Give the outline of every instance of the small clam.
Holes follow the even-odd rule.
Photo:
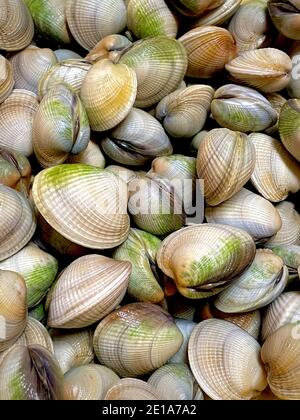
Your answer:
[[[24,278],[27,289],[27,299],[28,307],[31,308],[40,302],[47,292],[55,278],[58,270],[58,262],[53,256],[45,252],[32,242],[31,242],[17,253],[4,261],[0,262],[0,270],[7,270],[17,272]]]
[[[0,319],[1,323],[0,346],[0,352],[8,349],[20,336],[23,332],[25,328],[27,320],[27,302],[26,304],[27,295],[26,286],[23,278],[18,274],[14,272],[0,270]]]
[[[116,126],[108,137],[102,141],[101,145],[104,152],[113,160],[119,163],[126,165],[140,166],[157,156],[170,155],[173,150],[171,143],[162,126],[157,120],[146,112],[133,107],[127,117],[117,126]]]
[[[295,210],[295,206],[292,202],[285,201],[279,204],[275,207],[280,215],[282,222],[282,226],[275,236],[272,237],[267,243],[268,246],[284,245],[300,245],[300,214]]]
[[[295,193],[300,190],[300,167],[298,163],[287,151],[281,142],[267,135],[259,133],[254,133],[249,135],[250,142],[254,145],[256,154],[256,161],[254,170],[252,175],[251,180],[255,187],[263,197],[270,201],[275,202],[283,201],[288,197],[289,193]]]
[[[278,118],[278,114],[269,101],[262,95],[253,89],[232,84],[222,86],[216,91],[211,104],[211,109],[213,117],[218,123],[222,127],[228,128],[235,131],[250,132],[262,131],[276,124]]]
[[[300,24],[300,5],[298,0],[269,0],[267,5],[272,21],[275,26],[285,37],[290,38],[296,40],[300,40],[300,32],[299,28]]]
[[[38,93],[38,85],[39,81],[50,68],[58,62],[53,51],[48,48],[39,48],[35,46],[30,46],[25,49],[12,56],[10,60],[13,70],[15,82],[15,89],[25,89],[36,94]]]
[[[78,154],[70,154],[67,160],[68,163],[79,163],[86,164],[99,167],[99,168],[104,169],[105,167],[105,158],[103,154],[99,145],[95,142],[91,140],[90,140],[85,150]]]
[[[279,232],[282,225],[281,214],[270,202],[259,195],[252,192],[244,188],[243,188],[231,198],[219,205],[214,207],[208,206],[205,211],[205,215],[208,222],[228,225],[242,229],[249,233],[254,239],[258,241],[267,239]]]
[[[195,399],[200,400],[204,399],[203,395],[196,383],[195,379],[186,364],[172,363],[163,366],[155,371],[150,377],[147,382],[153,387],[160,396],[160,400],[193,400]]]
[[[272,334],[280,328],[285,325],[289,323],[294,323],[300,321],[300,292],[293,291],[283,293],[267,307],[263,318],[262,329],[262,336],[263,342]]]
[[[192,332],[194,328],[197,324],[194,322],[189,320],[177,318],[175,318],[175,323],[181,332],[183,336],[183,342],[180,348],[176,354],[170,358],[169,362],[167,363],[176,363],[187,364],[188,362],[188,343]]]
[[[278,128],[281,140],[283,144],[290,154],[300,162],[300,137],[299,133],[300,129],[300,99],[289,99],[283,106],[280,113],[279,117]]]
[[[110,369],[104,366],[93,364],[82,366],[80,366],[73,368],[64,375],[64,400],[103,400],[108,390],[119,381],[119,377]]]
[[[113,64],[109,59],[103,59],[96,63],[92,67],[88,72],[82,84],[80,95],[87,112],[91,128],[95,131],[104,131],[112,128],[119,124],[130,112],[136,98],[137,88],[137,82],[135,72],[127,66],[123,64]]]
[[[1,0],[1,5],[0,25],[1,29],[0,38],[0,50],[15,51],[21,50],[28,46],[31,42],[34,34],[34,25],[30,14],[23,0]]]
[[[63,375],[56,360],[50,352],[45,348],[38,345],[23,346],[19,345],[12,348],[5,357],[0,366],[0,374],[1,378],[0,387],[0,400],[58,400],[62,399],[63,393]]]
[[[158,281],[158,275],[156,265],[156,254],[161,242],[158,238],[146,232],[136,229],[131,228],[128,238],[123,244],[114,251],[113,258],[120,261],[129,261],[132,265],[132,269],[127,290],[128,294],[138,301],[144,302],[159,303],[164,299],[164,293],[161,286]]]
[[[38,107],[37,95],[29,91],[19,89],[15,89],[10,95],[0,106],[0,146],[8,148],[12,151],[16,151],[21,153],[28,157],[33,153],[32,138],[32,131],[33,119]]]
[[[162,36],[148,38],[138,41],[121,53],[119,62],[128,66],[136,72],[137,82],[137,94],[135,102],[135,106],[139,108],[147,108],[154,105],[167,95],[175,90],[181,83],[185,75],[187,67],[187,57],[185,49],[181,43],[174,39]]]
[[[205,26],[203,27],[195,28],[184,34],[179,40],[186,49],[188,57],[188,67],[186,75],[190,77],[201,78],[209,78],[213,76],[224,69],[225,65],[236,56],[236,47],[235,42],[230,32],[225,29],[214,26]]]
[[[101,38],[111,34],[115,34],[123,31],[126,26],[126,7],[123,0],[101,0],[100,2],[97,0],[64,0],[68,26],[73,36],[80,45],[87,50],[91,50]]]
[[[107,400],[142,400],[160,400],[160,396],[152,386],[145,382],[139,379],[129,378],[119,380],[114,386],[109,389],[104,399]]]
[[[41,172],[35,177],[33,185],[33,197],[36,207],[52,228],[71,241],[84,247],[95,249],[101,249],[114,248],[125,241],[129,232],[129,217],[127,213],[127,202],[128,194],[126,185],[119,177],[108,171],[96,167],[83,164],[64,164],[47,169]]]
[[[13,70],[11,64],[6,58],[1,55],[0,56],[0,104],[9,96],[14,86],[14,79]]]
[[[282,51],[274,48],[262,48],[260,49],[247,51],[232,60],[225,66],[227,71],[236,79],[260,90],[264,92],[276,92],[285,88],[288,84],[291,77],[292,63],[288,55]]]
[[[34,234],[36,226],[36,221],[30,204],[23,194],[8,187],[0,184],[0,262],[14,255],[28,243]]]
[[[202,15],[207,13],[208,11],[213,10],[222,4],[223,0],[203,0],[199,1],[189,0],[177,0],[173,2],[175,7],[179,12],[185,16],[194,17]]]
[[[299,336],[300,324],[299,323],[289,323],[281,327],[268,337],[262,347],[261,353],[261,357],[266,367],[268,383],[273,393],[278,397],[285,400],[299,400],[300,396],[300,343]]]
[[[269,250],[257,250],[255,258],[251,265],[240,275],[234,278],[228,288],[221,292],[216,298],[214,305],[220,310],[227,313],[240,313],[252,311],[259,309],[267,305],[278,297],[283,291],[287,284],[288,278],[288,269],[283,263],[282,259]]]
[[[78,154],[85,150],[88,144],[90,137],[90,129],[86,112],[78,95],[74,93],[68,86],[61,84],[57,84],[44,96],[35,115],[33,123],[33,146],[36,157],[41,166],[45,168],[60,164],[66,161],[70,154]]]
[[[0,147],[0,183],[24,193],[25,195],[28,194],[31,177],[31,167],[30,163],[26,157],[20,153],[12,151],[6,148]]]
[[[165,129],[171,137],[180,138],[191,137],[198,133],[203,127],[206,121],[214,91],[213,88],[207,85],[194,85],[171,93],[160,101],[156,109],[156,117],[162,122]]]
[[[163,272],[174,280],[180,293],[188,298],[197,299],[211,296],[218,293],[226,287],[231,280],[242,272],[253,260],[255,253],[255,245],[249,234],[239,229],[224,225],[210,224],[204,224],[187,227],[171,234],[163,241],[157,255],[157,261],[158,265]]]
[[[193,331],[189,343],[189,360],[192,371],[201,389],[211,398],[215,400],[248,400],[257,396],[266,388],[267,384],[264,368],[260,358],[260,345],[252,336],[233,323],[222,320],[214,319],[209,319],[198,324]]]
[[[166,312],[156,305],[148,303],[133,303],[118,309],[110,314],[99,323],[94,335],[94,348],[96,355],[100,362],[113,370],[122,377],[134,377],[151,372],[163,365],[179,350],[183,340],[182,334],[175,324],[171,316]]]
[[[172,38],[176,38],[178,27],[177,21],[164,0],[149,0],[145,2],[144,0],[129,0],[127,8],[127,27],[138,39],[153,36],[164,35]]]
[[[218,26],[223,24],[233,16],[240,6],[242,0],[223,0],[218,7],[214,8],[213,10],[207,11],[201,16],[193,22],[191,22],[191,28],[193,28],[201,26],[214,25]]]
[[[71,369],[77,367],[88,364],[92,361],[94,357],[92,341],[92,332],[88,329],[84,329],[86,330],[68,331],[59,330],[52,331],[52,338],[55,357],[56,358],[63,373],[67,372]]]
[[[114,35],[109,35],[100,40],[86,56],[86,60],[93,63],[105,58],[109,59],[113,61],[118,59],[120,52],[128,48],[132,43],[126,36],[118,34],[112,34]]]
[[[24,0],[30,12],[33,19],[35,25],[38,31],[43,37],[51,39],[55,41],[60,44],[67,44],[71,42],[70,32],[67,26],[66,17],[66,0]]]
[[[235,132],[225,128],[210,130],[201,143],[198,150],[197,165],[197,171],[199,179],[204,179],[204,194],[206,201],[209,205],[215,206],[232,197],[249,181],[255,166],[255,149],[245,133]]]

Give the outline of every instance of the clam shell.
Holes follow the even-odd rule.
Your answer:
[[[110,61],[118,60],[120,52],[124,50],[128,47],[132,45],[132,43],[126,36],[117,34],[112,34],[114,35],[109,35],[100,40],[88,54],[87,53],[86,59],[90,62],[96,62],[100,60],[106,58],[112,60]]]
[[[300,99],[290,99],[284,104],[282,108],[279,116],[278,127],[280,138],[283,144],[292,156],[300,162],[300,138],[299,134],[300,124]]]
[[[240,6],[242,0],[224,0],[218,7],[206,13],[200,17],[194,22],[191,25],[192,28],[200,26],[214,25],[218,26],[221,25],[233,16]]]
[[[285,37],[293,39],[298,40],[300,39],[300,33],[299,29],[300,21],[300,6],[297,0],[286,1],[270,0],[267,4],[270,16],[274,25]]]
[[[264,307],[277,298],[283,291],[287,284],[288,278],[288,271],[281,258],[276,255],[270,250],[257,250],[255,258],[251,265],[239,276],[233,279],[229,287],[218,295],[214,303],[215,306],[220,310],[227,313],[241,313],[255,310]]]
[[[66,60],[73,59],[80,59],[82,58],[79,54],[74,51],[67,49],[60,49],[62,48],[55,50],[54,52],[58,62],[62,62]]]
[[[35,177],[33,187],[33,196],[36,207],[52,228],[71,241],[85,247],[95,249],[104,249],[116,247],[125,241],[129,232],[129,218],[126,212],[127,202],[127,188],[125,183],[118,177],[112,173],[95,167],[83,164],[64,164],[42,171]]]
[[[23,194],[3,185],[0,185],[0,262],[14,255],[28,243],[33,235],[36,227],[36,223],[32,208],[31,208],[30,204]]]
[[[99,168],[104,169],[106,164],[104,155],[103,154],[99,145],[95,142],[90,140],[85,150],[78,154],[70,154],[67,160],[68,163],[77,163],[86,164],[99,167]]]
[[[300,214],[295,210],[295,206],[292,202],[285,201],[280,203],[275,207],[280,215],[282,222],[282,226],[275,236],[272,237],[267,243],[267,245],[275,246],[278,245],[300,245]]]
[[[38,321],[44,324],[46,320],[46,314],[45,310],[44,305],[42,302],[31,309],[28,313],[29,317]]]
[[[291,271],[294,271],[300,268],[300,246],[298,245],[287,245],[283,244],[285,245],[265,245],[267,246],[277,255],[281,258],[282,258],[284,262],[289,268],[290,269],[296,269]]]
[[[187,364],[188,362],[188,342],[191,334],[194,328],[197,324],[194,322],[189,320],[183,319],[175,318],[175,323],[181,332],[183,336],[183,342],[180,348],[176,354],[170,358],[169,363],[180,364]]]
[[[204,14],[206,15],[210,10],[214,10],[215,9],[220,5],[222,4],[222,0],[203,0],[199,1],[189,0],[175,0],[173,3],[176,8],[179,12],[185,16],[194,17]]]
[[[10,149],[10,150],[19,152],[28,157],[33,153],[32,138],[32,131],[33,119],[38,107],[38,103],[36,95],[30,91],[15,89],[10,95],[0,106],[0,146]]]
[[[192,371],[199,385],[208,396],[215,400],[248,400],[255,397],[266,388],[267,385],[264,368],[260,359],[260,346],[258,342],[245,331],[232,323],[226,321],[214,319],[209,319],[198,324],[194,329],[189,342],[189,360]]]
[[[103,256],[91,254],[79,258],[72,263],[62,272],[57,281],[52,292],[49,309],[48,318],[48,326],[56,328],[82,328],[91,325],[103,318],[117,307],[125,295],[131,270],[131,264],[128,262],[120,262]]]
[[[148,303],[132,303],[114,311],[100,322],[96,329],[94,336],[94,349],[97,357],[101,364],[103,364],[112,369],[121,377],[133,377],[152,372],[159,367],[165,364],[169,358],[173,356],[179,349],[182,343],[183,339],[182,335],[169,314],[156,305]]]
[[[28,195],[31,179],[31,166],[29,160],[25,156],[20,153],[12,151],[6,148],[0,147],[0,183],[24,193],[24,195]]]
[[[126,8],[123,0],[101,0],[101,3],[97,0],[89,0],[88,2],[85,0],[66,0],[66,15],[69,29],[76,40],[81,46],[87,50],[91,50],[97,43],[101,39],[108,35],[122,32],[126,26],[126,20],[127,16],[126,12]]]
[[[168,236],[162,243],[157,255],[157,261],[158,265],[163,272],[174,280],[180,293],[189,298],[197,299],[211,296],[221,291],[228,283],[233,278],[239,274],[252,262],[255,252],[255,246],[253,240],[246,232],[239,229],[223,225],[211,224],[206,224],[202,225],[196,225],[184,228]]]
[[[125,378],[127,379],[122,379],[109,389],[104,399],[107,400],[160,400],[160,397],[153,387],[147,383],[141,380],[132,378]]]
[[[14,84],[14,78],[13,71],[12,67],[10,63],[6,58],[1,55],[0,56],[0,104],[9,96],[13,88]]]

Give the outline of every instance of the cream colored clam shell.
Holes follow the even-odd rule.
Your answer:
[[[112,387],[108,391],[104,399],[107,400],[145,400],[160,400],[160,396],[152,386],[145,382],[139,379],[130,378],[126,378],[119,381]]]
[[[295,204],[287,201],[283,201],[276,206],[276,209],[280,215],[282,222],[282,226],[280,230],[266,243],[271,246],[282,245],[300,245],[300,215],[295,208]]]

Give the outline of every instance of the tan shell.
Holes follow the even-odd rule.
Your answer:
[[[31,179],[31,166],[29,161],[23,154],[10,150],[6,148],[0,147],[0,183],[24,193],[24,195],[28,195]]]
[[[266,388],[267,384],[264,368],[260,359],[260,346],[258,342],[245,331],[232,323],[226,321],[215,319],[209,319],[198,324],[194,329],[189,342],[189,360],[192,371],[199,385],[208,396],[215,400],[248,400],[255,397]]]
[[[282,226],[275,236],[274,236],[266,243],[272,246],[281,245],[300,245],[300,215],[295,209],[295,204],[285,201],[279,204],[275,207],[280,215],[282,222]]]
[[[100,322],[96,329],[94,336],[94,347],[95,353],[100,363],[112,369],[121,377],[134,377],[151,372],[166,363],[168,359],[174,355],[179,349],[182,343],[183,339],[182,335],[169,314],[156,305],[148,303],[132,303],[114,311]]]
[[[194,28],[200,26],[214,25],[218,26],[221,25],[233,16],[240,6],[242,0],[223,0],[221,4],[217,7],[201,16],[196,21],[191,24],[191,28]]]
[[[55,285],[51,298],[48,316],[48,326],[56,328],[82,328],[93,324],[103,318],[115,309],[124,297],[128,284],[129,278],[131,271],[131,264],[128,262],[120,262],[103,256],[90,254],[90,255],[81,257],[72,263],[63,271]]]
[[[213,26],[206,26],[193,29],[182,36],[179,40],[186,49],[188,57],[188,67],[186,75],[190,77],[203,78],[209,78],[213,76],[224,69],[225,65],[236,56],[236,49],[235,42],[231,34],[226,29]]]
[[[104,399],[107,400],[160,400],[160,396],[159,395],[152,386],[142,380],[129,378],[119,380],[113,387],[111,387],[108,391]]]
[[[14,84],[14,78],[13,71],[12,67],[10,63],[6,58],[1,55],[0,56],[0,104],[9,96],[13,88]]]
[[[179,12],[185,16],[194,17],[206,14],[211,10],[213,10],[219,6],[220,5],[221,5],[223,0],[203,0],[199,1],[189,0],[179,0],[174,2],[174,5]]]
[[[0,352],[8,349],[20,336],[23,332],[25,328],[27,320],[27,302],[26,304],[27,295],[26,286],[23,277],[16,273],[9,271],[0,270],[0,327],[1,325],[0,333]]]
[[[32,131],[33,119],[38,107],[37,97],[34,93],[24,90],[15,89],[10,95],[0,106],[0,146],[5,147],[11,150],[19,152],[28,157],[33,153],[32,138]]]
[[[267,135],[259,133],[254,133],[249,135],[249,139],[255,148],[256,154],[256,162],[254,171],[251,177],[252,182],[261,195],[270,201],[275,202],[283,201],[288,197],[289,193],[295,193],[300,190],[300,166],[286,150],[281,142]]]
[[[99,168],[104,169],[105,167],[106,161],[105,163],[105,158],[98,143],[94,142],[95,141],[90,140],[85,150],[78,154],[71,154],[67,160],[68,163],[81,163],[99,167]]]
[[[112,60],[110,61],[118,60],[119,55],[120,51],[124,50],[132,44],[132,43],[126,36],[118,34],[112,34],[114,35],[109,35],[100,40],[88,54],[87,53],[86,59],[90,62],[96,62],[102,59],[106,58]]]
[[[204,194],[206,201],[209,205],[215,206],[230,198],[242,188],[249,180],[253,172],[255,165],[255,148],[245,133],[235,132],[225,128],[210,130],[201,143],[198,150],[197,167],[198,178],[204,180]]]
[[[23,194],[16,191],[4,185],[0,185],[0,262],[15,254],[29,242],[35,231],[36,225],[36,221],[30,204]]]

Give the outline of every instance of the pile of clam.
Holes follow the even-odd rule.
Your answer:
[[[298,204],[300,185],[300,0],[0,0],[0,399],[47,400],[103,400],[300,399],[300,217]],[[192,186],[188,191],[174,191],[173,180]]]

